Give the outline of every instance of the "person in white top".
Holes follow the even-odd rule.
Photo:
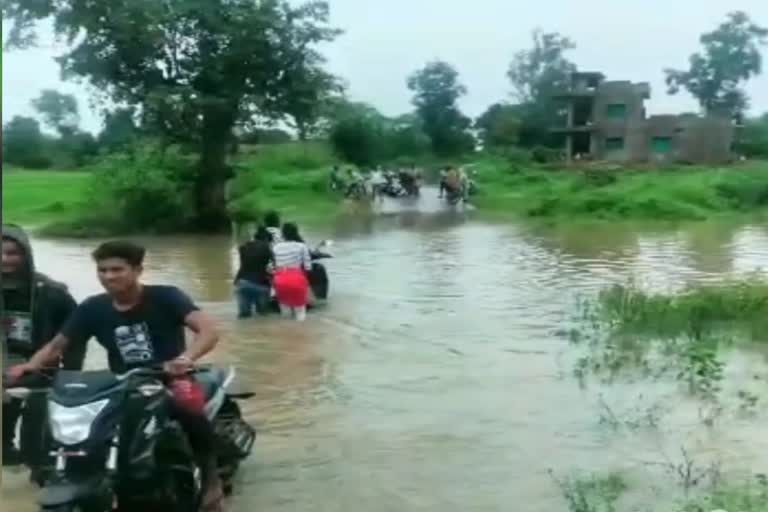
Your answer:
[[[310,298],[310,290],[307,274],[312,268],[312,264],[310,250],[301,237],[297,226],[293,223],[285,223],[282,228],[282,241],[276,243],[273,247],[275,270],[273,284],[276,296],[283,316],[292,316],[298,321],[304,321],[306,317],[307,305]]]

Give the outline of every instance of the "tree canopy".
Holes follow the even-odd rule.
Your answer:
[[[78,130],[80,120],[78,103],[74,96],[67,94],[63,94],[55,90],[46,89],[41,92],[40,96],[32,101],[32,104],[35,109],[42,117],[48,127],[56,131],[63,137],[74,134]]]
[[[232,175],[226,160],[235,124],[255,116],[282,117],[292,111],[302,119],[311,119],[296,103],[304,105],[307,97],[319,96],[329,80],[314,79],[319,76],[328,77],[322,70],[324,59],[314,48],[320,43],[334,39],[340,33],[328,25],[328,2],[315,0],[300,5],[284,0],[113,0],[106,2],[84,2],[77,0],[5,0],[2,13],[13,22],[8,43],[20,45],[30,44],[35,21],[52,18],[57,35],[66,38],[70,49],[58,58],[65,76],[84,79],[116,104],[140,107],[143,125],[152,128],[170,139],[192,145],[201,155],[195,179],[195,228],[216,230],[228,226],[223,184]]]
[[[745,12],[734,12],[729,14],[727,20],[719,25],[714,31],[703,34],[700,39],[704,51],[691,54],[688,70],[665,69],[667,83],[671,94],[675,94],[684,89],[697,99],[705,113],[724,113],[734,117],[740,117],[749,106],[748,98],[742,87],[743,83],[762,71],[762,62],[761,47],[768,42],[768,29],[755,24]]]
[[[416,108],[416,112],[422,122],[424,132],[430,137],[434,152],[440,155],[448,155],[457,154],[471,148],[473,144],[472,138],[467,131],[471,123],[470,119],[461,113],[457,103],[460,98],[466,94],[466,87],[460,83],[458,72],[448,63],[441,61],[433,61],[411,75],[407,81],[408,88],[414,92],[413,104]]]
[[[566,87],[570,76],[576,69],[576,65],[567,58],[566,53],[575,48],[575,44],[567,37],[555,32],[545,32],[536,29],[531,35],[532,43],[531,48],[517,52],[510,64],[507,74],[513,89],[512,95],[519,104],[519,114],[520,124],[518,132],[518,143],[524,147],[547,146],[559,146],[561,141],[552,135],[550,129],[558,123],[560,114],[560,106],[554,98],[554,93]]]

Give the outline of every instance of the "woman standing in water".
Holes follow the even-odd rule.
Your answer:
[[[282,228],[282,240],[276,243],[273,247],[275,266],[275,271],[273,284],[278,302],[283,316],[292,316],[298,321],[305,321],[310,290],[307,274],[312,268],[310,251],[300,235],[297,225],[293,223],[285,223]]]

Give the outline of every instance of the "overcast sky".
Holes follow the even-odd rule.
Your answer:
[[[570,55],[580,69],[602,71],[608,78],[651,82],[652,98],[648,104],[649,114],[696,110],[696,104],[685,92],[673,97],[666,94],[662,69],[668,67],[684,67],[690,54],[698,49],[698,35],[716,27],[731,10],[745,10],[759,24],[768,26],[768,0],[380,0],[330,0],[333,24],[346,32],[325,50],[330,70],[348,81],[350,98],[371,103],[390,116],[410,110],[410,95],[405,85],[406,76],[432,59],[446,60],[457,68],[469,92],[460,103],[466,114],[477,115],[493,102],[507,98],[511,89],[505,75],[510,59],[516,51],[530,46],[530,32],[538,27],[570,36],[579,46]],[[42,89],[53,88],[76,94],[81,104],[83,128],[96,132],[102,122],[88,107],[88,90],[83,86],[59,81],[59,67],[52,59],[65,49],[53,41],[50,32],[44,32],[39,48],[18,52],[6,52],[3,56],[3,116],[6,121],[17,114],[32,115],[29,103]],[[767,73],[748,84],[753,113],[768,112],[768,77]]]

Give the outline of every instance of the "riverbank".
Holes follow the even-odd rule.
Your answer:
[[[159,222],[170,214],[184,208],[185,201],[165,176],[159,176],[165,169],[154,168],[151,160],[133,172],[116,159],[107,159],[81,171],[42,171],[13,168],[4,170],[3,222],[18,223],[50,236],[79,237],[104,236],[135,231],[146,234],[154,229],[134,226],[113,205],[131,193],[135,193],[130,209],[137,215],[146,213],[151,224],[153,212],[158,222],[157,232],[166,232],[171,230]],[[286,144],[282,145],[244,148],[234,163],[236,177],[231,184],[229,209],[235,222],[246,222],[257,219],[268,209],[278,209],[285,218],[309,226],[322,226],[331,223],[345,208],[344,202],[328,190],[327,183],[330,168],[336,161],[325,145],[306,144],[302,145]],[[168,202],[167,213],[154,203]],[[136,206],[147,212],[136,211]]]
[[[624,170],[613,168],[554,169],[528,162],[517,164],[501,158],[486,156],[474,160],[479,191],[473,202],[481,216],[506,220],[514,218],[533,219],[554,223],[636,221],[653,223],[763,216],[768,210],[768,162],[757,162],[726,168],[677,167],[664,170]],[[74,236],[98,236],[122,232],[177,231],[189,201],[173,180],[151,169],[155,160],[144,160],[127,170],[124,162],[109,162],[109,158],[84,172],[29,171],[6,168],[3,213],[6,220],[41,229],[49,235]],[[234,222],[247,222],[257,219],[266,210],[279,209],[285,218],[320,228],[331,223],[352,206],[328,189],[329,170],[338,162],[327,145],[310,143],[244,147],[234,162],[236,177],[232,184],[229,209]],[[127,196],[134,196],[132,208],[123,207],[119,213],[113,205]],[[436,174],[431,164],[425,168],[428,176]],[[103,190],[111,189],[115,198],[112,202]],[[141,222],[125,221],[138,216],[147,217]],[[194,164],[185,160],[178,168]],[[169,219],[164,226],[156,219]],[[148,187],[146,179],[157,180]]]
[[[481,192],[474,201],[480,210],[494,216],[522,217],[556,221],[575,220],[699,221],[727,215],[753,215],[768,213],[768,162],[757,162],[726,168],[676,167],[663,170],[626,170],[605,168],[553,170],[529,165],[517,166],[499,159],[487,159],[476,163],[477,177]]]

